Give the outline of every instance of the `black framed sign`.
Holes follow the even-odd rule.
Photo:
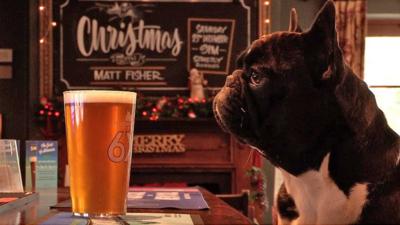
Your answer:
[[[226,76],[234,70],[234,62],[238,54],[250,44],[252,23],[256,29],[257,21],[251,22],[251,14],[254,10],[243,1],[234,2],[228,1],[196,2],[184,1],[121,1],[67,0],[58,5],[60,21],[59,33],[59,84],[65,85],[66,89],[114,88],[132,88],[145,91],[166,91],[187,90],[188,77],[190,69],[195,68],[204,73],[207,80],[209,88],[217,88],[222,86]]]
[[[188,18],[188,42],[187,48],[188,54],[187,58],[188,72],[192,68],[196,68],[201,72],[211,74],[219,74],[226,75],[229,71],[230,60],[231,58],[232,46],[234,37],[235,19],[223,19],[201,18]]]

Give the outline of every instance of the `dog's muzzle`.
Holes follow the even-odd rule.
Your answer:
[[[215,97],[213,104],[213,108],[215,117],[222,129],[235,135],[240,141],[245,142],[249,142],[249,139],[254,139],[254,129],[252,129],[251,121],[252,119],[250,115],[249,108],[248,103],[247,105],[249,95],[246,91],[246,84],[242,77],[243,70],[237,70],[227,77],[225,85],[221,90]]]
[[[242,91],[240,77],[241,71],[236,71],[231,75],[227,76],[226,81],[224,86],[216,96],[215,96],[213,104],[214,115],[215,115],[217,121],[224,130],[231,132],[236,129],[240,128],[240,124],[242,119],[242,112],[244,111],[241,96],[242,96],[241,89]]]

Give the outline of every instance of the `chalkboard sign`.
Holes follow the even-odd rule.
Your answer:
[[[234,37],[235,20],[227,19],[197,18],[188,18],[188,71],[192,68],[197,68],[200,72],[212,74],[220,74],[224,75],[228,74],[230,61],[231,57],[232,45]]]
[[[56,75],[59,74],[57,85],[62,86],[66,89],[84,89],[99,88],[110,89],[131,88],[136,90],[151,91],[168,91],[187,90],[189,72],[191,68],[196,68],[203,73],[208,82],[208,88],[217,89],[223,85],[226,76],[234,70],[234,63],[236,58],[249,44],[257,27],[257,22],[252,13],[258,11],[242,1],[237,2],[221,1],[210,2],[170,1],[120,1],[69,0],[57,5],[60,24],[58,29],[59,45],[59,67],[56,67]]]

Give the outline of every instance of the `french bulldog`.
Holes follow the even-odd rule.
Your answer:
[[[289,31],[285,32],[277,32],[264,36],[253,42],[249,48],[243,52],[238,61],[238,69],[228,76],[224,86],[215,97],[213,104],[213,111],[220,126],[241,141],[246,143],[258,150],[275,166],[282,172],[284,182],[274,203],[278,213],[277,224],[400,224],[400,154],[399,137],[388,125],[383,113],[377,106],[374,96],[365,83],[357,77],[344,61],[338,42],[335,26],[335,7],[333,1],[328,0],[318,13],[311,27],[304,33],[297,24],[297,15],[293,10]]]

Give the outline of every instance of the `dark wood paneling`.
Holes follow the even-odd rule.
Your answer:
[[[148,153],[134,154],[132,165],[131,183],[140,185],[157,183],[162,185],[166,183],[183,182],[190,186],[197,185],[202,186],[215,193],[230,193],[236,190],[236,167],[234,157],[234,146],[230,135],[222,132],[215,121],[211,119],[209,120],[177,120],[152,122],[148,121],[137,121],[135,125],[135,135],[162,134],[184,134],[183,144],[185,145],[186,151],[182,153]]]
[[[0,111],[3,115],[3,138],[19,139],[26,140],[28,133],[27,129],[28,107],[27,101],[28,93],[29,70],[28,67],[28,56],[29,32],[28,28],[29,8],[28,10],[29,1],[21,0],[2,0],[0,3],[0,48],[9,48],[13,49],[13,61],[12,66],[13,70],[12,79],[0,79]]]
[[[138,154],[134,154],[134,162],[139,165],[155,165],[160,164],[173,166],[180,165],[180,166],[184,165],[192,167],[194,166],[215,165],[228,167],[233,165],[233,158],[230,141],[230,135],[223,133],[214,120],[205,121],[177,121],[163,121],[157,122],[141,121],[137,121],[135,125],[135,135],[154,134],[184,134],[183,144],[186,146],[186,152],[180,153],[170,153],[150,154],[146,153]]]
[[[38,79],[37,72],[38,58],[37,49],[38,45],[37,30],[38,1],[14,0],[2,0],[0,3],[0,48],[10,48],[13,50],[12,75],[12,79],[0,79],[0,111],[3,115],[3,134],[2,138],[16,139],[21,140],[20,145],[20,154],[21,165],[24,165],[24,148],[24,141],[30,137],[32,138],[32,134],[36,132],[33,125],[34,119],[34,105],[37,101],[38,97],[37,85]],[[22,167],[22,175],[24,178],[24,167]]]
[[[198,168],[194,169],[182,168],[151,168],[153,169],[133,168],[131,174],[130,183],[136,185],[147,185],[151,184],[155,185],[159,184],[161,185],[171,183],[179,183],[183,182],[190,186],[200,186],[216,194],[221,193],[232,193],[232,188],[231,184],[233,175],[232,170],[226,169],[218,169],[207,167],[209,168]]]

